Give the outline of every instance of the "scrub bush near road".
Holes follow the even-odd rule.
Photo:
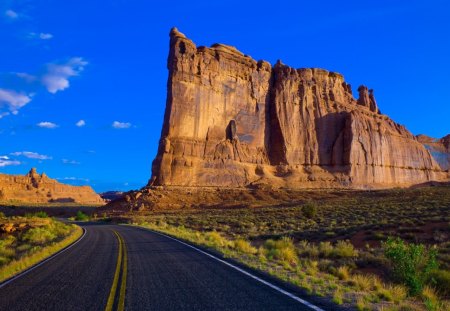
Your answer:
[[[80,236],[82,232],[81,228],[75,225],[66,224],[47,217],[45,213],[36,213],[34,214],[29,214],[24,217],[13,217],[7,218],[3,216],[0,220],[0,281],[4,280],[42,260],[63,248],[76,240]]]

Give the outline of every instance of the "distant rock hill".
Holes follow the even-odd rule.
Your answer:
[[[39,175],[34,167],[29,173],[24,176],[0,174],[0,203],[8,203],[15,202],[36,204],[37,203],[67,203],[90,204],[104,204],[104,200],[88,186],[73,186],[60,183],[57,181],[48,177],[45,173]]]
[[[371,189],[378,188],[403,187],[435,181],[446,181],[450,178],[443,160],[436,160],[430,144],[423,144],[404,127],[380,112],[373,91],[365,86],[358,87],[358,98],[354,97],[350,86],[339,73],[316,68],[295,69],[278,61],[274,66],[263,60],[257,61],[230,46],[216,43],[210,47],[197,46],[174,27],[170,33],[170,48],[167,67],[169,71],[166,108],[158,151],[152,165],[152,176],[147,187],[138,192],[129,193],[122,199],[110,206],[145,208],[164,199],[166,207],[174,200],[179,207],[188,202],[195,204],[192,193],[198,193],[197,189],[214,189],[208,198],[197,195],[198,200],[223,201],[219,193],[230,194],[232,189],[276,189],[335,188]]]

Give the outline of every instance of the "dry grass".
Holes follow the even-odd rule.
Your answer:
[[[28,268],[57,252],[72,243],[80,237],[82,233],[82,229],[75,225],[67,225],[49,218],[45,218],[31,217],[27,218],[21,217],[15,217],[11,218],[1,218],[0,223],[7,224],[18,224],[16,228],[13,232],[0,234],[0,281],[7,279],[20,272]]]
[[[363,192],[329,192],[315,202],[316,211],[305,216],[302,203],[289,206],[249,208],[172,210],[147,212],[126,217],[128,221],[170,234],[194,243],[213,248],[254,268],[259,269],[300,287],[315,295],[325,296],[336,303],[362,310],[434,310],[434,306],[446,305],[446,295],[442,288],[446,288],[450,263],[450,243],[448,239],[450,232],[450,187],[437,187],[433,188]],[[391,277],[389,265],[379,244],[390,236],[398,236],[410,242],[438,245],[440,269],[435,274],[440,286],[436,300],[424,296],[412,298],[407,296],[407,290]]]

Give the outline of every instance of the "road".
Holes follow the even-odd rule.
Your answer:
[[[188,246],[164,236],[134,227],[102,224],[84,224],[86,235],[76,245],[8,284],[0,288],[0,310],[138,310],[311,310],[311,308],[241,272]]]

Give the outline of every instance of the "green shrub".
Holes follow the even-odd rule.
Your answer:
[[[302,206],[302,214],[307,218],[314,218],[317,214],[317,208],[316,204],[312,202],[309,202]]]
[[[47,213],[43,211],[38,211],[40,212],[36,212],[34,215],[35,217],[42,218],[48,218],[48,214]]]
[[[265,250],[265,254],[267,258],[272,259],[278,260],[284,263],[292,264],[297,264],[298,260],[298,257],[296,253],[294,244],[291,238],[287,237],[283,237],[282,239],[278,240],[274,240],[270,239],[265,242],[264,246]]]
[[[219,233],[215,231],[210,231],[212,232],[208,232],[205,234],[205,238],[209,245],[214,246],[221,247],[225,247],[229,246],[230,242]]]
[[[350,242],[342,240],[339,240],[336,245],[333,252],[336,257],[343,258],[349,258],[356,257],[358,256],[358,252]]]
[[[385,255],[390,261],[395,278],[407,286],[411,295],[416,295],[421,293],[427,280],[429,280],[433,270],[437,268],[437,264],[436,260],[437,250],[433,248],[427,248],[422,244],[407,244],[402,239],[389,237],[386,242],[382,244]]]
[[[77,211],[75,218],[76,221],[87,221],[89,220],[89,216],[85,214],[81,211]]]
[[[234,241],[234,247],[237,251],[248,254],[255,254],[257,251],[258,250],[254,247],[247,241],[243,239],[238,239]]]
[[[29,242],[33,244],[37,244],[41,245],[54,240],[58,236],[52,232],[50,227],[48,226],[41,226],[43,227],[39,227],[30,229],[22,235],[22,241],[24,241]]]
[[[445,296],[450,296],[450,271],[446,270],[441,270],[437,269],[433,271],[432,270],[431,277],[433,285],[438,289],[439,293],[440,292]]]

